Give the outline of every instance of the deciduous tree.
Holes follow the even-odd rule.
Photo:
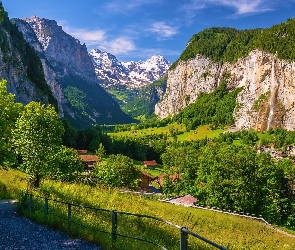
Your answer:
[[[47,176],[52,172],[52,168],[56,166],[54,163],[56,153],[61,145],[62,140],[61,139],[63,132],[63,127],[55,110],[51,105],[47,106],[36,102],[32,102],[25,106],[24,110],[16,122],[16,128],[12,131],[13,137],[13,144],[17,153],[21,156],[23,163],[21,169],[30,175],[29,183],[31,187],[38,187],[43,178]]]
[[[139,172],[133,165],[133,161],[129,157],[119,154],[115,155],[111,155],[103,162],[97,163],[93,172],[93,176],[97,178],[100,182],[106,185],[114,187],[121,187],[136,188],[138,184]]]
[[[11,135],[11,131],[15,124],[17,118],[23,107],[21,103],[15,103],[14,97],[15,96],[7,92],[6,86],[7,82],[3,79],[0,83],[0,140],[0,165],[5,166],[9,166],[15,162],[15,156],[11,148],[11,140],[10,142]]]

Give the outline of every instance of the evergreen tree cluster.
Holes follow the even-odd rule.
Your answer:
[[[253,49],[259,49],[273,54],[277,53],[278,58],[290,61],[295,61],[295,55],[294,49],[295,41],[295,19],[293,18],[287,20],[287,21],[267,29],[260,29],[238,30],[232,28],[216,27],[206,29],[193,36],[188,43],[187,47],[176,62],[171,65],[170,69],[174,69],[179,61],[186,61],[194,57],[199,54],[209,58],[215,62],[236,62],[239,58],[246,57]]]

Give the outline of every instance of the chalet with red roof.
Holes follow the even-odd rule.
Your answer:
[[[93,170],[94,166],[94,163],[98,162],[99,159],[98,158],[96,155],[87,155],[87,150],[78,150],[78,154],[84,164],[85,165],[84,170],[88,170],[89,171]]]
[[[153,160],[149,161],[144,161],[143,163],[144,167],[150,169],[154,169],[157,164],[156,160]]]

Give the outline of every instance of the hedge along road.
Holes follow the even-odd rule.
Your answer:
[[[27,218],[21,217],[17,214],[16,210],[17,200],[8,200],[0,199],[0,249],[7,250],[26,250],[24,249],[33,250],[38,249],[48,250],[59,249],[72,250],[76,249],[95,250],[101,249],[96,245],[77,239],[72,239],[67,235],[57,231],[55,231],[44,226],[34,223]]]

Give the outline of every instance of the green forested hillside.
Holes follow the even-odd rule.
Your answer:
[[[210,58],[211,59],[216,62],[233,62],[238,60],[239,58],[247,56],[252,49],[260,49],[277,55],[280,59],[295,60],[295,53],[294,49],[295,41],[295,18],[289,19],[285,22],[274,26],[268,29],[237,30],[232,28],[223,28],[217,27],[206,29],[197,34],[193,35],[184,51],[176,62],[172,65],[170,69],[175,68],[179,60],[186,61],[196,56],[196,54],[200,54]]]

